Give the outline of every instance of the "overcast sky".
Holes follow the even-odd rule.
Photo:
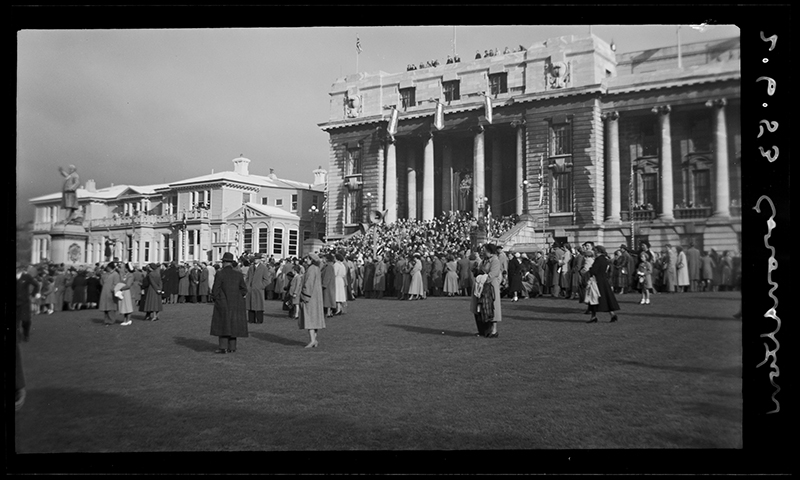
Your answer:
[[[439,59],[442,64],[455,47],[464,62],[473,58],[476,50],[532,45],[562,35],[589,35],[590,26],[448,26],[410,27],[333,27],[148,30],[20,30],[17,35],[17,223],[33,219],[29,198],[60,191],[62,182],[57,166],[77,165],[82,182],[95,178],[99,189],[114,184],[149,185],[233,169],[231,160],[241,154],[251,160],[250,173],[266,175],[272,167],[280,178],[312,182],[315,167],[327,168],[329,153],[328,135],[317,126],[329,118],[329,88],[339,77],[356,72],[356,37],[360,39],[359,71],[404,72],[407,64]],[[677,44],[676,26],[622,26],[592,25],[591,32],[609,42],[613,39],[621,53]],[[685,24],[679,31],[682,44],[738,36],[738,27],[718,24],[697,29]]]

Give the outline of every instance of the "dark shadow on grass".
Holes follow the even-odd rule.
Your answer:
[[[105,322],[103,318],[93,318],[91,319],[92,323],[97,324],[104,324]]]
[[[249,331],[249,335],[259,340],[289,346],[305,346],[307,342],[294,340],[263,332],[257,332]]]
[[[729,405],[714,404],[706,402],[683,402],[684,409],[691,413],[693,416],[712,417],[718,418],[732,423],[741,424],[743,421],[743,408]]]
[[[647,364],[635,361],[625,360],[616,360],[618,364],[661,370],[683,373],[708,375],[711,374],[724,377],[738,378],[742,378],[742,366],[736,366],[725,368],[717,369],[683,365],[655,365]]]
[[[196,352],[209,352],[214,350],[219,347],[217,343],[198,339],[194,338],[180,337],[174,337],[174,342],[178,345],[188,348]]]
[[[400,328],[413,333],[417,333],[434,335],[441,336],[441,335],[453,337],[473,337],[475,334],[466,332],[437,329],[433,328],[405,325],[391,324],[387,324],[387,326]]]

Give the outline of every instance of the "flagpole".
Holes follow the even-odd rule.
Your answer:
[[[680,27],[679,25],[676,31],[677,39],[677,50],[678,68],[682,70],[682,65],[681,46],[680,31]]]
[[[453,29],[453,53],[454,57],[455,57],[457,50],[456,30],[456,26],[454,24]]]

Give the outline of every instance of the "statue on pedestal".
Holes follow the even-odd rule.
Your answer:
[[[62,190],[62,208],[68,210],[68,214],[62,223],[66,225],[73,224],[83,225],[83,218],[78,213],[80,207],[78,203],[77,192],[80,182],[80,178],[74,165],[70,165],[66,170],[59,166],[59,171],[65,179]]]

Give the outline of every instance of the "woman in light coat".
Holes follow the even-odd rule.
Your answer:
[[[335,315],[341,315],[343,314],[347,304],[347,269],[344,263],[344,257],[340,254],[336,254],[335,257],[336,260],[333,266],[335,286],[335,292],[336,310]]]
[[[686,255],[681,246],[676,246],[677,256],[676,268],[677,278],[677,286],[679,292],[685,292],[690,284],[688,263]]]
[[[310,253],[305,258],[306,268],[303,278],[303,283],[300,296],[300,315],[298,321],[298,327],[309,331],[310,342],[304,348],[314,348],[318,346],[317,331],[326,328],[322,294],[321,275],[319,267],[320,259],[316,254]]]
[[[135,282],[135,269],[131,263],[125,263],[120,278],[120,283],[125,285],[118,289],[118,291],[122,292],[122,298],[118,300],[118,304],[119,312],[124,315],[124,320],[121,326],[126,326],[131,325],[132,322],[130,318],[131,313],[134,311],[132,292],[132,288]]]

